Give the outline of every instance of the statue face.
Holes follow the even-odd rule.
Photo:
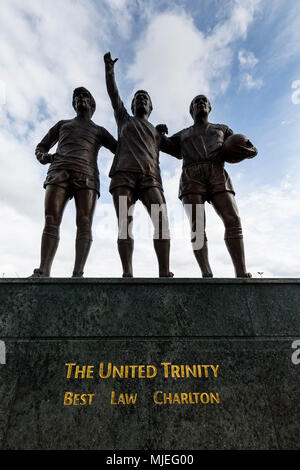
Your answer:
[[[86,91],[82,90],[77,93],[76,94],[74,98],[74,107],[77,113],[81,111],[88,110],[92,111],[91,110],[91,103],[90,94]]]
[[[152,110],[152,106],[151,101],[147,93],[141,91],[136,93],[133,102],[132,110],[134,115],[138,112],[139,113],[147,114],[147,116],[149,116]]]
[[[196,116],[200,114],[209,114],[211,110],[211,105],[207,97],[203,95],[197,95],[193,100],[191,104],[191,113],[194,120]]]

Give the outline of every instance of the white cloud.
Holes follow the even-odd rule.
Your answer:
[[[244,73],[241,75],[240,82],[241,88],[245,88],[249,90],[254,89],[259,89],[263,86],[263,82],[262,79],[258,78],[255,78],[252,74],[248,73]]]
[[[260,78],[254,78],[254,70],[259,61],[255,56],[253,52],[241,49],[238,54],[239,65],[242,72],[240,75],[240,88],[244,88],[249,90],[254,89],[260,89],[263,85],[263,80]]]
[[[241,68],[246,68],[251,69],[255,67],[259,61],[257,57],[253,54],[253,52],[242,49],[242,50],[239,51],[238,56],[239,61]]]
[[[299,205],[300,193],[300,187],[298,182],[295,177],[289,180],[284,178],[278,187],[266,186],[262,188],[260,192],[251,193],[246,198],[244,195],[240,203],[241,212],[246,214],[246,219],[244,225],[247,236],[246,241],[248,249],[248,258],[251,262],[250,267],[254,272],[260,271],[264,271],[264,277],[272,276],[281,277],[299,277],[299,262],[300,250],[298,241],[299,235],[299,227],[297,222],[300,218],[300,209]]]
[[[166,120],[174,127],[181,127],[187,124],[189,104],[193,97],[200,92],[213,97],[217,94],[225,92],[230,80],[230,73],[233,56],[233,46],[236,41],[244,39],[252,21],[259,2],[255,1],[240,2],[236,1],[227,20],[215,26],[212,32],[206,35],[196,27],[192,17],[184,12],[158,14],[154,15],[146,31],[137,43],[135,59],[128,71],[128,77],[135,82],[137,88],[144,88],[149,91],[153,99],[155,114],[159,120]]]
[[[280,0],[273,0],[270,3],[268,0],[264,0],[263,3],[265,12],[264,19],[264,24],[272,30],[272,43],[266,52],[265,60],[268,61],[267,66],[276,71],[290,61],[299,58],[299,53],[300,31],[299,25],[300,11],[300,3],[293,0],[288,0],[284,1]],[[276,28],[276,34],[273,33]]]
[[[132,17],[130,11],[130,1],[126,0],[104,0],[111,12],[111,25],[115,24],[114,25],[114,29],[117,34],[127,39],[129,38],[131,31],[132,21]]]
[[[107,36],[105,22],[95,9],[92,2],[79,0],[74,9],[74,3],[69,0],[61,1],[55,0],[51,2],[30,0],[26,2],[26,7],[21,1],[11,0],[3,10],[0,48],[1,60],[0,77],[7,85],[7,106],[5,110],[13,116],[15,120],[27,123],[38,122],[41,99],[51,119],[60,119],[63,114],[67,115],[73,113],[70,107],[70,96],[73,89],[79,84],[85,84],[98,97],[105,94],[103,88],[98,85],[103,76],[103,67],[97,41],[100,37],[103,41]],[[99,23],[99,29],[95,26]]]

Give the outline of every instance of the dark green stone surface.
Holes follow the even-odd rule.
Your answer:
[[[154,279],[60,279],[38,280],[2,279],[0,283],[0,339],[6,342],[7,365],[0,365],[0,449],[69,449],[150,450],[237,449],[300,449],[300,365],[291,364],[292,342],[300,337],[300,280],[296,279],[208,279]],[[158,376],[152,379],[101,379],[97,374],[100,362],[117,364],[154,364],[158,369]],[[154,390],[169,392],[219,392],[221,404],[156,405],[153,401]],[[177,364],[219,364],[219,378],[163,378],[161,362]],[[66,362],[95,366],[94,380],[66,379]],[[77,393],[96,393],[92,406],[63,406],[65,391]],[[112,389],[117,393],[138,393],[136,405],[111,406],[110,399]]]

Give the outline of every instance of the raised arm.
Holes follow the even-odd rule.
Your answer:
[[[61,122],[61,121],[54,126],[53,126],[42,140],[37,146],[35,152],[36,157],[41,164],[53,163],[54,156],[53,155],[48,153],[51,148],[58,142],[59,138],[59,130]]]
[[[116,112],[118,112],[120,108],[123,104],[120,98],[117,86],[115,81],[114,66],[115,62],[119,59],[116,59],[112,60],[110,52],[109,52],[104,55],[104,56],[106,83],[107,90],[114,110]]]

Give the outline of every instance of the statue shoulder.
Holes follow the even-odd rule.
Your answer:
[[[92,127],[100,132],[103,128],[103,127],[95,123],[94,121],[90,120],[90,123],[91,127]]]
[[[95,124],[93,121],[91,121],[92,125],[92,127],[96,130],[98,135],[100,136],[98,137],[101,137],[107,134],[109,134],[109,133],[106,128],[100,125]]]
[[[61,128],[64,123],[71,121],[72,120],[61,120],[57,122],[53,125],[49,131],[49,134],[54,135],[58,135]]]
[[[193,124],[192,126],[190,126],[179,131],[175,134],[174,135],[174,136],[183,137],[191,133],[193,133],[194,128]]]
[[[213,126],[218,129],[223,131],[225,138],[229,137],[229,136],[233,135],[234,132],[233,131],[230,127],[224,124],[210,124]]]
[[[59,130],[63,125],[71,123],[75,120],[73,119],[64,119],[66,120],[62,120],[58,121],[56,125],[54,126],[58,126],[57,127]]]

